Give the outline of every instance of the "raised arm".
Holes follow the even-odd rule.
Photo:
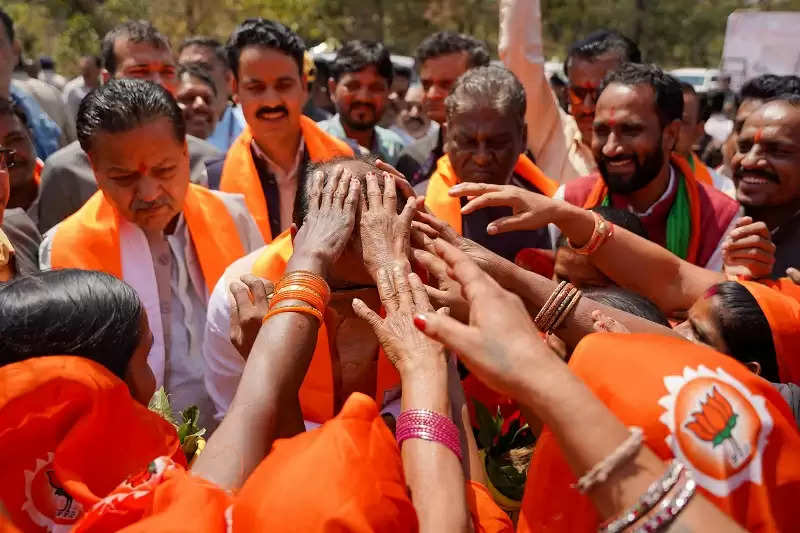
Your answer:
[[[313,354],[320,321],[311,314],[311,305],[302,299],[284,299],[271,307],[305,308],[273,315],[261,325],[246,364],[237,392],[225,417],[192,468],[194,472],[228,489],[238,489],[268,452],[276,438],[289,437],[304,430],[298,394]],[[353,231],[361,183],[347,172],[340,170],[329,179],[323,190],[323,177],[321,173],[315,174],[310,197],[309,214],[294,239],[294,252],[288,263],[285,276],[302,271],[322,280],[326,279],[329,269],[341,254]],[[239,335],[242,328],[236,329],[241,316],[249,316],[266,308],[265,300],[272,288],[260,280],[251,277],[242,282],[235,282],[230,286],[236,302],[232,309],[232,326]]]
[[[503,288],[460,251],[442,241],[437,241],[435,248],[462,287],[470,307],[469,324],[463,324],[449,317],[427,312],[414,321],[429,337],[442,343],[459,354],[462,362],[479,378],[496,390],[507,394],[538,415],[554,434],[575,477],[580,477],[617,450],[629,437],[629,430],[541,340],[521,300]],[[607,479],[598,483],[587,493],[603,519],[610,518],[633,506],[651,483],[660,477],[666,469],[665,463],[646,447],[641,446],[631,459],[613,470]],[[705,531],[740,531],[736,523],[700,495],[696,493],[675,521],[683,526]]]

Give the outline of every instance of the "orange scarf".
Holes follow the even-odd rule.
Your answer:
[[[49,356],[29,359],[0,368],[0,497],[15,524],[25,531],[44,531],[54,525],[70,525],[131,474],[140,472],[157,456],[167,456],[185,466],[177,434],[173,426],[132,399],[126,384],[100,364],[75,356]]]
[[[126,533],[158,531],[196,531],[204,533],[230,531],[227,525],[231,519],[233,533],[263,531],[278,532],[311,531],[390,532],[418,531],[417,516],[408,494],[399,450],[393,436],[384,423],[373,400],[357,392],[349,397],[339,414],[316,430],[276,441],[270,453],[255,470],[236,496],[182,470],[163,458],[156,461],[155,472],[137,477],[128,484],[118,487],[106,500],[114,505],[97,505],[76,528],[76,533],[119,531]],[[509,533],[514,530],[511,522],[492,500],[484,486],[470,481],[466,484],[467,501],[477,533]]]
[[[52,268],[77,268],[102,271],[123,279],[121,259],[118,215],[101,191],[97,191],[79,211],[66,219],[58,226],[53,239],[51,258]],[[203,187],[190,184],[186,195],[183,213],[195,248],[209,294],[228,265],[244,255],[245,251],[235,223],[222,200]]]
[[[694,171],[694,177],[700,182],[712,187],[714,187],[713,180],[709,170],[702,160],[698,157],[696,153],[691,153],[691,162],[687,161],[687,162]],[[676,154],[674,154],[678,157],[683,157]]]
[[[756,300],[767,320],[771,329],[781,382],[800,385],[800,302],[791,297],[760,283],[747,281],[740,282]]]
[[[445,221],[460,234],[462,233],[462,223],[460,199],[448,196],[448,190],[461,181],[456,175],[448,156],[444,155],[438,161],[436,170],[430,179],[426,194],[425,203],[432,214]],[[513,171],[537,188],[542,194],[552,197],[559,185],[549,178],[528,158],[521,154]]]
[[[300,403],[305,419],[319,423],[329,420],[334,414],[332,378],[333,374],[329,344],[328,329],[324,323],[319,329],[315,352],[300,390]],[[287,263],[293,252],[291,237],[288,230],[281,234],[265,249],[253,266],[253,274],[277,282],[284,273]],[[376,401],[380,403],[385,392],[399,385],[400,381],[399,375],[381,348],[378,360]]]
[[[670,162],[678,168],[684,179],[690,208],[690,221],[691,231],[687,255],[684,259],[689,262],[696,263],[700,243],[701,221],[700,205],[697,178],[693,170],[685,159],[672,152]],[[608,192],[607,185],[599,175],[583,206],[587,210],[601,205]]]
[[[628,426],[638,426],[644,428],[646,445],[665,461],[677,456],[692,470],[702,494],[749,531],[790,531],[797,527],[797,519],[794,504],[800,497],[800,437],[791,410],[775,388],[732,358],[683,340],[651,335],[594,334],[579,343],[569,363],[571,370]],[[552,433],[546,429],[537,443],[530,469],[518,529],[520,533],[535,531],[595,531],[599,524],[598,516],[589,499],[570,487],[576,480],[565,460]],[[733,414],[737,415],[728,439],[723,437],[716,447],[714,441]],[[709,401],[713,396],[714,405],[722,405],[729,414],[710,412]]]
[[[758,280],[758,282],[800,302],[800,285],[796,284],[788,277],[784,277],[776,280],[766,279]]]
[[[270,243],[273,237],[270,228],[268,206],[251,151],[252,133],[248,126],[233,143],[227,153],[223,168],[219,187],[221,191],[244,194],[247,206],[262,234],[265,243]],[[341,156],[353,156],[353,150],[345,143],[324,132],[309,118],[301,116],[300,127],[307,154],[311,162],[315,163]]]

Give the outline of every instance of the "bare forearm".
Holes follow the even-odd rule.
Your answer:
[[[405,440],[402,446],[402,457],[405,475],[411,494],[411,498],[417,512],[421,531],[466,531],[469,524],[467,507],[464,492],[465,480],[462,466],[457,456],[445,446],[439,443],[418,439]],[[403,410],[416,409],[427,409],[435,411],[446,416],[450,416],[450,407],[447,391],[447,368],[442,364],[439,368],[402,374],[403,397],[402,402]]]

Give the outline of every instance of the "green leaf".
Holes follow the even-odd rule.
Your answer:
[[[491,481],[492,485],[500,492],[507,497],[516,500],[521,500],[524,492],[524,488],[527,475],[519,473],[511,464],[503,464],[491,457],[487,457],[486,462],[486,467],[487,475]]]
[[[480,448],[488,450],[491,447],[498,432],[493,419],[485,405],[484,405],[479,401],[473,399],[476,411],[476,416],[479,428],[477,438]]]
[[[163,386],[154,393],[149,402],[148,409],[158,414],[163,418],[172,424],[177,426],[177,422],[170,404],[168,396]]]

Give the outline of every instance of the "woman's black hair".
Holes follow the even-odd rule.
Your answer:
[[[0,366],[39,356],[58,355],[73,355],[85,357],[103,365],[123,380],[129,361],[140,341],[144,308],[134,289],[119,279],[101,272],[72,269],[62,269],[42,272],[17,278],[0,287]]]
[[[744,363],[755,361],[761,365],[761,376],[771,382],[779,382],[777,359],[770,326],[757,301],[746,287],[736,282],[724,282],[715,286],[715,295],[720,299],[716,308],[721,334],[732,356],[739,361]]]
[[[615,286],[610,286],[606,287],[593,287],[582,289],[583,294],[590,299],[601,304],[617,309],[666,327],[671,327],[669,321],[653,302],[645,297],[631,291]]]

